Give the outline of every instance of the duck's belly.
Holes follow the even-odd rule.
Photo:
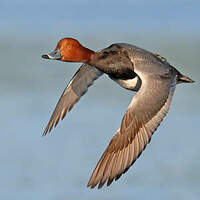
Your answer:
[[[137,76],[131,79],[125,79],[127,80],[121,79],[117,79],[110,76],[108,76],[122,87],[126,89],[134,91],[138,91],[141,85],[141,79]]]

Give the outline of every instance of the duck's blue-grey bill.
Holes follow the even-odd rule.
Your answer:
[[[59,51],[59,49],[55,49],[55,50],[48,54],[42,55],[42,58],[46,59],[50,59],[57,60],[61,59],[60,49]]]

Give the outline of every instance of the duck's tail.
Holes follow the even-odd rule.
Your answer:
[[[181,75],[178,80],[178,83],[192,83],[196,81],[194,81],[188,77],[181,74]]]
[[[179,72],[178,71],[177,80],[177,84],[182,83],[191,83],[196,82],[194,81],[190,78],[184,75],[183,75]]]
[[[196,82],[194,81],[190,78],[180,73],[176,68],[171,65],[170,66],[175,70],[176,78],[176,84],[183,83],[191,83]]]

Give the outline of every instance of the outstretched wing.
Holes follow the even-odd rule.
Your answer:
[[[107,148],[100,159],[89,181],[87,186],[93,188],[98,184],[98,188],[101,188],[107,180],[107,187],[111,184],[114,179],[117,180],[124,173],[125,173],[136,160],[145,148],[149,142],[154,132],[160,124],[163,119],[167,113],[169,108],[170,104],[175,88],[176,83],[175,76],[171,77],[163,77],[157,74],[158,75],[147,73],[137,73],[142,81],[142,85],[139,91],[134,97],[131,102],[124,116],[121,124],[121,128],[116,132]]]
[[[65,116],[67,114],[65,113],[70,111],[74,105],[74,104],[78,102],[81,96],[84,95],[87,91],[89,86],[93,84],[93,81],[103,74],[103,73],[94,67],[87,64],[83,64],[75,74],[63,92],[49,121],[44,131],[43,136],[50,132],[53,126],[57,127],[55,126],[58,124],[60,117],[62,120]]]

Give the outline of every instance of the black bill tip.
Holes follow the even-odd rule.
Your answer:
[[[46,59],[50,59],[48,55],[44,54],[46,55],[42,55],[42,58]]]

